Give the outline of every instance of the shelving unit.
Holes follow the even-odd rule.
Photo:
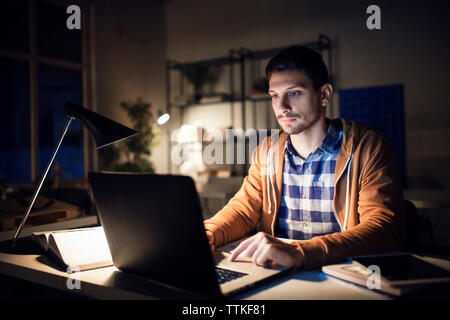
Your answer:
[[[256,105],[258,102],[271,100],[268,94],[264,93],[260,96],[253,96],[251,90],[256,79],[266,76],[264,75],[258,76],[261,68],[257,65],[264,60],[272,57],[279,51],[289,46],[281,47],[263,50],[252,50],[245,48],[235,49],[231,49],[226,56],[200,61],[185,63],[170,60],[166,62],[166,90],[167,112],[171,113],[174,108],[180,108],[181,123],[183,123],[183,113],[187,108],[195,106],[210,106],[222,103],[229,105],[230,115],[230,125],[233,129],[237,129],[235,105],[240,103],[240,126],[245,132],[247,128],[247,112],[248,106],[252,106],[252,124],[254,127],[257,122],[256,115]],[[224,67],[228,70],[227,75],[221,77],[228,83],[228,88],[221,93],[224,98],[222,101],[202,103],[194,103],[188,100],[180,102],[174,101],[173,92],[186,96],[190,90],[192,85],[187,82],[184,71],[195,66],[204,66],[210,68],[221,68],[222,72]],[[317,50],[321,54],[328,65],[328,69],[330,74],[330,81],[333,82],[332,71],[332,47],[331,40],[325,35],[319,34],[317,40],[310,42],[297,44]],[[170,158],[170,133],[168,138],[169,148],[169,160]],[[270,126],[266,115],[266,123],[264,127]],[[245,175],[247,170],[243,170],[242,174]],[[174,78],[174,72],[178,73]]]
[[[195,104],[188,101],[184,104],[174,103],[172,95],[172,71],[178,71],[178,90],[180,94],[185,94],[187,82],[184,75],[185,70],[199,65],[209,67],[228,67],[229,88],[228,95],[229,101],[222,101],[228,103],[232,106],[235,98],[233,95],[234,89],[234,65],[240,63],[240,57],[237,56],[235,50],[230,50],[229,55],[227,56],[206,60],[189,63],[182,63],[171,60],[166,62],[166,90],[167,112],[170,113],[174,107],[177,107],[183,109]],[[231,119],[234,119],[234,108],[231,107]],[[218,102],[214,102],[212,103],[205,103],[202,105],[214,104]]]

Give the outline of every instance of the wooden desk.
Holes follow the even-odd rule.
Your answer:
[[[196,297],[119,270],[114,267],[110,267],[86,271],[70,275],[65,272],[45,255],[24,252],[24,254],[10,254],[1,249],[0,256],[0,274],[9,276],[28,281],[60,290],[79,294],[97,299],[188,299]],[[392,297],[330,277],[318,271],[300,272],[270,283],[264,286],[242,294],[234,298],[240,299],[261,300],[292,300],[305,299],[322,300],[326,299],[351,300],[375,300],[392,299]],[[450,270],[450,260],[428,257],[427,260]],[[80,289],[75,288],[71,289],[67,286],[68,281],[73,285],[75,280],[80,280]],[[446,298],[450,296],[448,289]]]
[[[121,271],[114,267],[107,267],[70,274],[64,272],[62,268],[52,259],[43,254],[28,253],[22,254],[13,254],[0,252],[0,274],[16,278],[60,290],[82,295],[97,299],[175,299],[186,298],[187,295],[164,286],[128,273]],[[80,280],[80,288],[74,285],[76,280]]]

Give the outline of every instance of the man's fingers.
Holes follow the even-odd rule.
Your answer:
[[[268,245],[266,245],[259,253],[257,257],[255,257],[254,261],[256,262],[254,263],[260,266],[269,266],[271,265],[273,261],[273,257],[274,249],[272,246]]]
[[[290,245],[286,244],[279,240],[261,232],[256,235],[245,240],[234,250],[231,252],[230,261],[233,261],[240,255],[251,258],[252,263],[261,266],[265,266],[276,267],[281,265],[288,267],[302,267],[304,263],[304,257]]]
[[[253,236],[241,242],[232,252],[230,257],[230,261],[234,261],[236,258],[236,257],[240,255],[240,253],[247,249],[247,247],[251,244],[252,244],[255,239],[255,236]]]
[[[230,261],[234,261],[239,254],[247,248],[248,244],[244,242],[242,242],[231,252]]]
[[[242,256],[251,258],[254,254],[254,253],[258,248],[260,243],[259,242],[259,241],[254,240],[253,242],[249,244],[247,248],[243,251],[242,251],[240,255]]]
[[[254,252],[252,258],[252,263],[257,264],[258,264],[257,261],[258,257],[262,254],[265,249],[265,246],[264,245],[260,245]]]
[[[206,233],[210,247],[211,251],[215,251],[214,240],[214,234],[211,232],[207,230]]]

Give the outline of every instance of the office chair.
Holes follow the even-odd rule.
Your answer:
[[[411,252],[417,251],[419,248],[419,220],[418,216],[417,209],[413,203],[408,200],[404,200],[405,204],[406,220],[406,237],[405,250]]]
[[[425,234],[428,236],[432,251],[435,247],[433,230],[431,222],[427,217],[418,215],[417,209],[413,203],[409,200],[405,200],[406,218],[406,237],[405,250],[411,252],[416,252],[420,250],[420,235]]]

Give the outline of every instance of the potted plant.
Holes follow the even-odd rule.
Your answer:
[[[194,89],[194,100],[197,104],[199,102],[202,96],[202,90],[205,84],[209,83],[213,83],[217,80],[217,76],[212,72],[210,71],[209,67],[204,65],[199,64],[197,65],[192,65],[185,68],[183,73],[186,78],[188,82],[192,84]]]
[[[156,133],[152,126],[155,121],[151,108],[151,104],[143,101],[139,97],[135,103],[122,102],[120,106],[127,114],[132,123],[132,127],[140,133],[125,140],[101,149],[99,151],[100,166],[101,170],[125,171],[132,172],[143,172],[154,173],[154,169],[153,165],[149,159],[152,149],[156,143]]]
[[[252,94],[256,95],[263,94],[267,93],[269,86],[268,81],[265,77],[262,77],[258,78],[254,81]]]

